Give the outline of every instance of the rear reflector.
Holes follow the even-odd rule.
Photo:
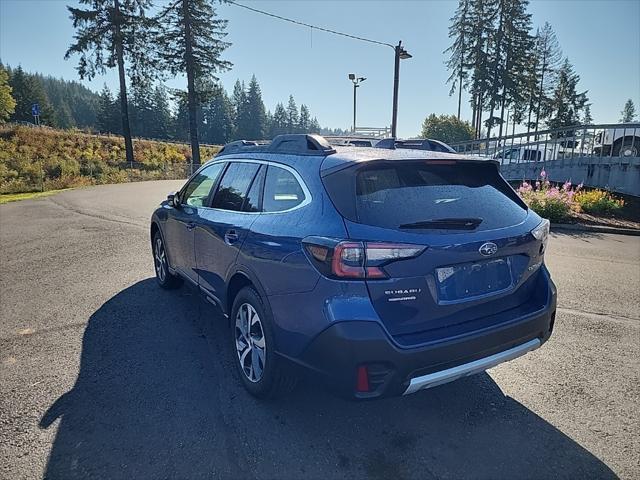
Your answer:
[[[357,374],[356,391],[362,393],[369,392],[369,384],[367,367],[364,365],[357,367]]]

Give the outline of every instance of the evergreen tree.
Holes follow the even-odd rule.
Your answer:
[[[635,116],[636,112],[634,103],[633,103],[632,99],[628,99],[624,106],[623,110],[621,112],[621,117],[619,121],[622,123],[627,123],[635,121]]]
[[[545,22],[542,29],[536,36],[534,43],[535,47],[534,56],[536,59],[536,65],[535,76],[537,87],[537,95],[533,97],[534,103],[531,107],[535,109],[535,120],[533,124],[534,131],[538,130],[540,121],[546,119],[545,115],[549,110],[548,104],[552,101],[551,96],[557,82],[558,72],[562,63],[562,53],[554,31],[549,23]]]
[[[161,28],[157,38],[160,67],[169,70],[173,75],[186,74],[187,80],[187,103],[189,122],[189,134],[192,152],[192,163],[200,164],[197,111],[198,107],[198,95],[195,87],[198,79],[216,79],[215,74],[221,71],[229,70],[233,64],[221,59],[222,52],[231,44],[223,41],[226,34],[227,21],[217,18],[212,0],[179,0],[163,8],[156,19]]]
[[[298,109],[295,101],[292,94],[290,95],[286,111],[287,117],[287,122],[286,133],[297,133],[299,121]]]
[[[232,96],[232,100],[234,121],[234,132],[233,137],[236,139],[248,139],[249,125],[251,120],[249,116],[248,101],[245,83],[237,80],[235,84]]]
[[[504,30],[503,55],[499,63],[500,67],[499,86],[501,90],[500,96],[497,101],[501,108],[499,137],[502,137],[505,111],[510,106],[514,106],[519,113],[523,108],[526,101],[524,94],[526,90],[527,80],[526,71],[527,61],[532,49],[532,39],[529,33],[531,26],[531,15],[526,12],[529,0],[500,0],[505,11],[503,26]],[[519,114],[515,118],[522,118]]]
[[[52,125],[53,121],[53,112],[47,96],[42,84],[36,76],[26,73],[20,66],[13,70],[9,70],[9,84],[12,89],[12,95],[16,103],[14,114],[10,117],[11,121],[19,121],[34,122],[32,111],[32,105],[37,103],[40,107],[40,123],[47,125]]]
[[[309,129],[309,133],[312,133],[319,134],[321,130],[321,127],[316,117],[312,117],[314,118],[310,121]]]
[[[74,42],[65,53],[65,60],[76,54],[80,56],[77,70],[81,78],[92,78],[97,74],[103,74],[107,68],[118,67],[120,93],[120,107],[127,162],[133,162],[133,148],[129,121],[125,65],[128,61],[130,73],[135,77],[145,56],[141,52],[147,47],[143,33],[146,25],[144,11],[150,4],[149,0],[80,0],[80,3],[90,8],[84,9],[67,6],[76,31]]]
[[[166,89],[161,85],[157,85],[154,90],[151,98],[153,109],[151,117],[152,122],[149,129],[150,138],[167,139],[171,138],[172,132],[172,118],[171,111]]]
[[[308,107],[303,103],[300,108],[300,112],[298,130],[302,133],[309,133],[310,131],[311,116]]]
[[[566,57],[558,72],[558,80],[548,107],[548,117],[547,126],[551,129],[556,129],[578,125],[580,122],[580,116],[588,102],[586,92],[577,92],[577,86],[580,78],[574,71],[572,66]],[[558,136],[571,136],[573,132],[572,128],[558,134]]]
[[[288,133],[289,131],[289,119],[287,111],[284,107],[282,103],[278,103],[274,111],[273,115],[273,119],[271,125],[271,131],[270,135],[272,138],[278,135]]]
[[[270,137],[272,132],[273,116],[273,115],[270,110],[267,110],[265,118],[265,132],[267,137]]]
[[[453,18],[450,19],[452,23],[449,28],[449,37],[454,39],[453,44],[443,53],[450,53],[449,59],[446,63],[447,68],[451,73],[446,82],[451,84],[450,96],[458,89],[458,99],[457,118],[460,119],[462,95],[468,76],[469,63],[468,63],[473,40],[472,35],[473,26],[470,20],[471,6],[472,0],[459,0],[458,7]]]
[[[482,113],[487,103],[487,96],[489,89],[489,81],[492,70],[492,63],[488,53],[491,45],[495,42],[495,34],[494,23],[497,11],[496,0],[474,0],[469,15],[469,21],[472,26],[470,33],[471,43],[467,51],[468,58],[466,63],[472,68],[470,83],[472,114],[472,124],[474,128],[476,137],[480,136],[482,123]]]
[[[205,125],[203,128],[203,140],[211,144],[224,144],[230,141],[233,137],[233,108],[232,103],[224,89],[219,85],[214,96],[203,108],[205,120]]]
[[[173,100],[176,106],[176,110],[173,123],[174,138],[178,140],[189,141],[189,113],[186,92],[179,90],[173,90]]]
[[[255,75],[253,75],[248,88],[246,96],[247,124],[245,128],[245,134],[247,139],[257,140],[264,139],[266,132],[266,118],[265,107],[262,99],[261,90],[256,78]]]
[[[504,121],[504,113],[508,104],[522,102],[521,94],[525,85],[526,59],[530,51],[530,40],[529,33],[531,15],[525,11],[529,0],[497,0],[498,18],[495,30],[495,35],[489,53],[492,63],[492,73],[489,80],[488,98],[489,102],[489,117],[486,122],[488,130],[486,135],[491,137],[491,129],[496,124],[500,125],[500,135],[501,137]],[[500,117],[494,117],[494,111],[500,108]]]
[[[97,127],[99,131],[117,134],[121,134],[122,123],[119,108],[119,103],[114,99],[112,94],[106,84],[105,84],[100,94],[100,97],[97,116]]]
[[[593,120],[593,119],[590,108],[590,103],[585,106],[583,118],[582,122],[586,125],[588,125],[592,124]]]
[[[12,87],[10,86],[8,81],[9,77],[8,73],[4,66],[0,63],[0,123],[5,123],[15,111],[16,103],[12,95]]]
[[[151,130],[154,119],[153,91],[150,81],[140,82],[133,86],[131,98],[131,126],[132,134],[138,137],[153,138]]]

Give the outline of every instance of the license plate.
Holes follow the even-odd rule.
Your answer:
[[[501,258],[437,268],[436,275],[439,301],[453,301],[475,297],[504,290],[512,286],[512,273],[510,257]]]

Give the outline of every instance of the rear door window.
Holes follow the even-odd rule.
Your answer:
[[[261,165],[255,163],[235,162],[229,165],[222,178],[213,200],[212,207],[225,210],[238,211],[242,211],[243,206],[250,186],[260,166]]]
[[[306,197],[302,187],[296,178],[289,170],[269,165],[267,172],[264,188],[263,207],[263,212],[277,212],[289,210],[299,205],[304,201]]]

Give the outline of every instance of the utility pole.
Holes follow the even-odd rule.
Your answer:
[[[356,134],[355,133],[357,125],[356,121],[357,101],[357,89],[362,82],[367,79],[364,77],[359,77],[357,78],[355,74],[352,73],[348,75],[349,80],[351,80],[353,84],[353,122],[352,133]]]
[[[408,59],[413,57],[402,47],[402,42],[399,41],[398,45],[394,47],[395,52],[394,65],[394,75],[393,98],[392,123],[391,128],[391,136],[396,139],[397,136],[397,124],[398,102],[399,77],[400,63],[400,59]]]

